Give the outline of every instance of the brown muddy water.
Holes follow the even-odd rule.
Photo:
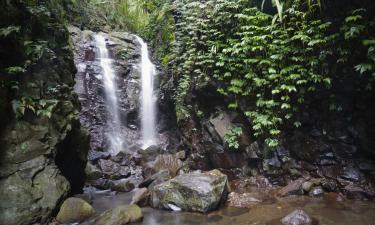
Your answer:
[[[302,209],[322,225],[375,225],[375,203],[370,201],[356,201],[346,200],[339,202],[335,197],[328,194],[321,198],[313,198],[306,196],[293,196],[282,198],[277,198],[275,202],[261,203],[245,209],[222,206],[219,210],[206,214],[183,212],[176,212],[147,208],[143,208],[143,221],[138,223],[133,223],[136,225],[228,225],[281,225],[280,219],[296,209]],[[125,193],[115,194],[108,192],[91,193],[93,200],[92,204],[96,211],[96,215],[108,209],[121,205],[130,203],[131,199],[132,193]],[[91,225],[93,220],[81,224],[84,225]]]

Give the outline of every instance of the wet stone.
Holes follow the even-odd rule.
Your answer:
[[[302,210],[296,210],[286,216],[282,219],[281,220],[282,224],[287,225],[312,225],[313,221],[311,217],[305,212]]]

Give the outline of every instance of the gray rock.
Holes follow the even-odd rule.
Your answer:
[[[311,192],[310,191],[314,185],[314,183],[310,181],[307,181],[302,184],[302,188],[305,192],[309,193],[307,192]]]
[[[216,170],[215,170],[204,173],[192,173],[180,175],[168,181],[155,186],[151,190],[151,203],[153,207],[158,208],[171,209],[170,204],[179,208],[184,211],[190,211],[207,212],[216,209],[222,200],[226,196],[227,188],[227,176]]]
[[[313,221],[311,217],[306,213],[302,210],[296,210],[286,216],[282,219],[281,220],[282,224],[287,225],[312,225]]]

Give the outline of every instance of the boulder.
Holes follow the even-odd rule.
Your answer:
[[[149,205],[150,193],[147,188],[141,188],[136,190],[135,190],[133,195],[132,198],[131,204],[136,204],[142,207],[145,206]]]
[[[94,208],[84,200],[79,198],[72,197],[67,199],[66,199],[62,205],[58,214],[56,218],[60,223],[68,223],[81,222],[88,218],[92,216],[95,212]]]
[[[282,224],[287,225],[312,225],[313,223],[313,221],[311,217],[306,213],[302,210],[296,210],[286,216],[282,219],[281,220]]]
[[[136,205],[132,204],[133,205],[124,206],[124,205],[113,208],[106,211],[99,215],[95,220],[94,225],[122,225],[134,222],[136,222],[141,220],[143,216],[142,215],[141,209]]]
[[[190,211],[207,212],[215,209],[226,196],[227,190],[227,176],[216,170],[215,170],[204,173],[197,172],[180,175],[168,181],[155,186],[151,190],[151,205],[156,208],[173,209],[180,209],[186,211]]]
[[[98,162],[99,166],[101,169],[106,178],[113,179],[117,179],[126,178],[130,176],[131,174],[130,170],[128,167],[124,166],[122,166],[119,164],[110,160],[108,160],[100,159]]]

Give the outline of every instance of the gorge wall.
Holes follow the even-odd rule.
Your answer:
[[[88,142],[88,135],[80,126],[78,114],[79,110],[79,102],[73,91],[75,68],[68,33],[63,20],[63,2],[52,1],[35,3],[34,1],[0,1],[0,7],[2,11],[0,18],[0,66],[1,70],[0,85],[0,189],[0,224],[13,225],[28,224],[38,221],[46,221],[55,213],[61,203],[68,195],[81,191],[84,183],[84,170],[87,158]]]

